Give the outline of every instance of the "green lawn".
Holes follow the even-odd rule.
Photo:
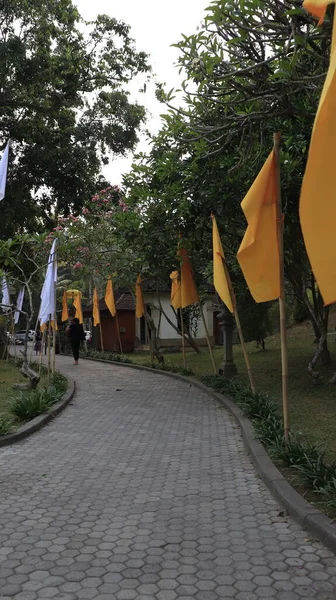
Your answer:
[[[291,426],[312,440],[321,442],[326,445],[330,458],[336,459],[336,386],[328,385],[328,380],[336,369],[336,345],[334,336],[329,336],[329,346],[333,360],[331,365],[327,367],[317,366],[321,376],[319,384],[314,385],[307,371],[307,364],[315,349],[314,340],[310,323],[292,327],[288,331],[289,373],[289,397]],[[267,338],[265,351],[257,348],[255,343],[248,343],[248,351],[257,389],[267,392],[272,397],[279,402],[281,409],[281,363],[279,334]],[[212,373],[212,369],[209,355],[207,349],[202,349],[200,356],[193,352],[187,352],[187,366],[192,369],[197,377]],[[248,383],[242,352],[240,346],[234,346],[234,356],[240,378]],[[182,365],[182,354],[165,354],[165,362],[169,364]],[[131,356],[133,361],[139,364],[149,363],[149,355],[135,354]],[[223,358],[223,352],[222,348],[215,348],[215,357],[218,368]]]
[[[27,383],[27,379],[22,376],[18,367],[11,363],[1,360],[0,361],[0,416],[11,419],[15,419],[14,415],[10,412],[10,406],[11,398],[15,397],[19,392],[11,387],[15,383]],[[44,387],[47,382],[47,376],[42,373],[39,386]],[[18,421],[18,427],[20,424]]]

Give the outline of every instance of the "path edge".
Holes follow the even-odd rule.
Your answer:
[[[305,500],[290,484],[275,465],[262,445],[255,437],[252,423],[242,412],[240,408],[225,396],[216,392],[195,379],[171,372],[139,365],[101,359],[93,359],[89,358],[83,360],[90,360],[118,366],[146,371],[180,380],[199,389],[225,407],[232,415],[241,428],[244,444],[262,480],[288,514],[306,530],[336,554],[336,524],[323,513]]]
[[[56,403],[45,413],[31,420],[14,432],[0,436],[0,448],[16,443],[28,437],[46,425],[52,420],[61,412],[63,411],[70,402],[74,396],[76,388],[76,383],[72,378],[67,376],[68,386],[66,391],[60,400]]]

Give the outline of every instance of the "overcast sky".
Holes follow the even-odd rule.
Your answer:
[[[124,21],[131,26],[131,35],[136,41],[137,50],[141,50],[150,55],[149,61],[154,71],[156,80],[167,84],[168,89],[180,86],[181,78],[178,73],[178,69],[174,66],[178,56],[178,50],[169,46],[181,39],[181,33],[188,35],[194,33],[204,16],[206,6],[210,3],[206,0],[169,0],[163,3],[158,0],[122,0],[115,2],[108,0],[74,0],[83,18],[93,20],[99,14],[106,14]],[[153,132],[157,131],[160,126],[160,115],[164,110],[164,105],[157,102],[154,95],[155,88],[153,80],[153,85],[148,85],[146,94],[141,94],[137,91],[140,86],[136,81],[132,87],[132,97],[145,105],[149,113],[146,126]],[[114,159],[104,172],[112,184],[121,184],[122,173],[129,171],[132,161],[132,154],[124,159]],[[138,150],[146,150],[147,146],[143,138],[139,145]]]

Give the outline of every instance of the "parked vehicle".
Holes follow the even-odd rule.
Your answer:
[[[20,339],[23,341],[25,340],[26,334],[26,330],[20,330],[15,333],[15,337],[16,339]],[[28,341],[32,341],[34,337],[34,332],[31,333],[29,330],[28,335]]]

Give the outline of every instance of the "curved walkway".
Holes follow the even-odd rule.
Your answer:
[[[104,600],[216,600],[220,599],[251,600],[270,598],[277,600],[334,600],[336,596],[336,557],[289,520],[279,515],[280,508],[258,478],[244,449],[239,430],[227,412],[216,407],[207,396],[187,383],[151,373],[86,361],[74,368],[68,357],[59,357],[58,366],[78,381],[75,401],[50,425],[20,444],[0,449],[0,598],[23,600],[77,600],[81,599]]]

